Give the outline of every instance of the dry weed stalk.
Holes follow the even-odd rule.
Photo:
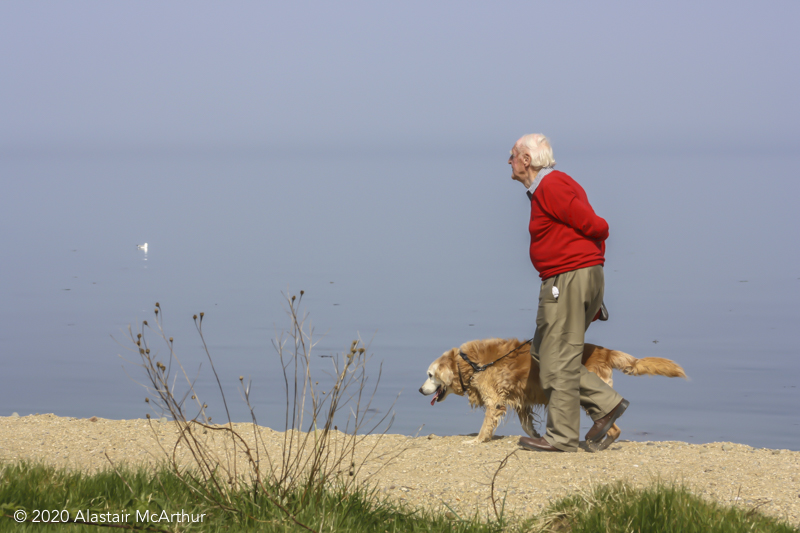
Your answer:
[[[498,500],[495,495],[495,488],[498,477],[500,473],[507,465],[511,457],[516,455],[519,450],[517,449],[507,454],[500,462],[498,466],[495,470],[490,483],[490,497],[496,518],[501,523],[503,523],[505,506],[505,496],[498,510]]]
[[[208,404],[202,402],[195,388],[198,375],[190,377],[175,351],[172,337],[168,337],[163,328],[163,313],[159,303],[155,303],[155,327],[143,320],[136,334],[130,326],[128,332],[147,379],[143,385],[154,396],[145,400],[170,417],[179,436],[172,449],[161,447],[173,470],[195,493],[219,508],[238,512],[233,500],[245,493],[256,497],[260,492],[298,525],[314,531],[296,519],[296,510],[331,485],[350,490],[357,482],[359,473],[394,420],[387,414],[375,421],[370,412],[380,379],[380,367],[373,387],[368,391],[366,365],[369,359],[362,341],[354,339],[345,357],[333,356],[328,390],[321,390],[312,373],[312,330],[306,325],[308,314],[301,315],[299,309],[304,292],[300,290],[300,298],[286,296],[287,312],[291,324],[288,332],[280,332],[273,343],[282,367],[286,407],[284,440],[278,454],[270,453],[257,422],[250,394],[251,383],[240,376],[241,394],[250,412],[252,437],[249,441],[234,427],[223,388],[204,337],[202,328],[204,313],[194,316],[195,325],[217,384],[227,420],[224,425],[214,425],[207,414]],[[166,344],[165,357],[161,357],[150,345],[148,336],[152,333]],[[209,435],[221,433],[225,444],[221,455],[210,446]],[[362,451],[364,437],[375,433],[379,437],[357,460],[356,449]],[[178,454],[179,445],[191,456],[190,467],[179,464]],[[344,430],[340,432],[334,421],[346,414]],[[402,452],[402,448],[391,455],[389,462]]]
[[[282,364],[286,402],[284,441],[280,461],[269,461],[273,482],[287,494],[302,486],[303,491],[320,488],[328,481],[338,480],[347,488],[351,488],[361,468],[378,444],[379,438],[356,464],[356,450],[366,437],[385,424],[384,430],[378,434],[382,436],[392,424],[393,416],[387,420],[388,413],[376,420],[369,414],[381,377],[381,366],[371,391],[367,389],[368,376],[365,369],[369,358],[361,340],[352,341],[349,351],[343,359],[338,356],[331,357],[332,369],[328,386],[320,387],[312,374],[311,350],[313,346],[312,329],[305,326],[309,316],[299,314],[300,302],[304,293],[300,290],[300,298],[287,298],[287,312],[292,326],[287,332],[279,334],[273,343]],[[338,412],[348,410],[344,429],[341,433],[334,423]],[[250,407],[248,386],[245,390],[245,399]]]

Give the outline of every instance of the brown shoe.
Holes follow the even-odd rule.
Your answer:
[[[599,441],[603,439],[616,420],[623,414],[629,405],[629,401],[622,399],[618,405],[605,416],[595,421],[593,425],[587,433],[585,437],[585,441],[592,443]]]
[[[560,452],[564,451],[553,446],[542,437],[538,438],[520,437],[518,444],[527,450],[536,451]]]

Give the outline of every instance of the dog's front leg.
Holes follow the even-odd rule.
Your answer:
[[[478,435],[474,440],[468,441],[468,443],[481,443],[490,441],[499,422],[506,412],[506,406],[502,404],[497,404],[491,403],[486,406],[486,412],[481,429]]]

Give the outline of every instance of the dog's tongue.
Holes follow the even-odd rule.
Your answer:
[[[438,389],[435,393],[433,398],[431,402],[431,405],[432,407],[435,403],[440,393]]]

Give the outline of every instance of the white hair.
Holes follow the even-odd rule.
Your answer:
[[[556,163],[550,143],[547,137],[542,134],[526,134],[517,141],[517,145],[526,150],[531,157],[531,167],[538,169],[554,167]]]

